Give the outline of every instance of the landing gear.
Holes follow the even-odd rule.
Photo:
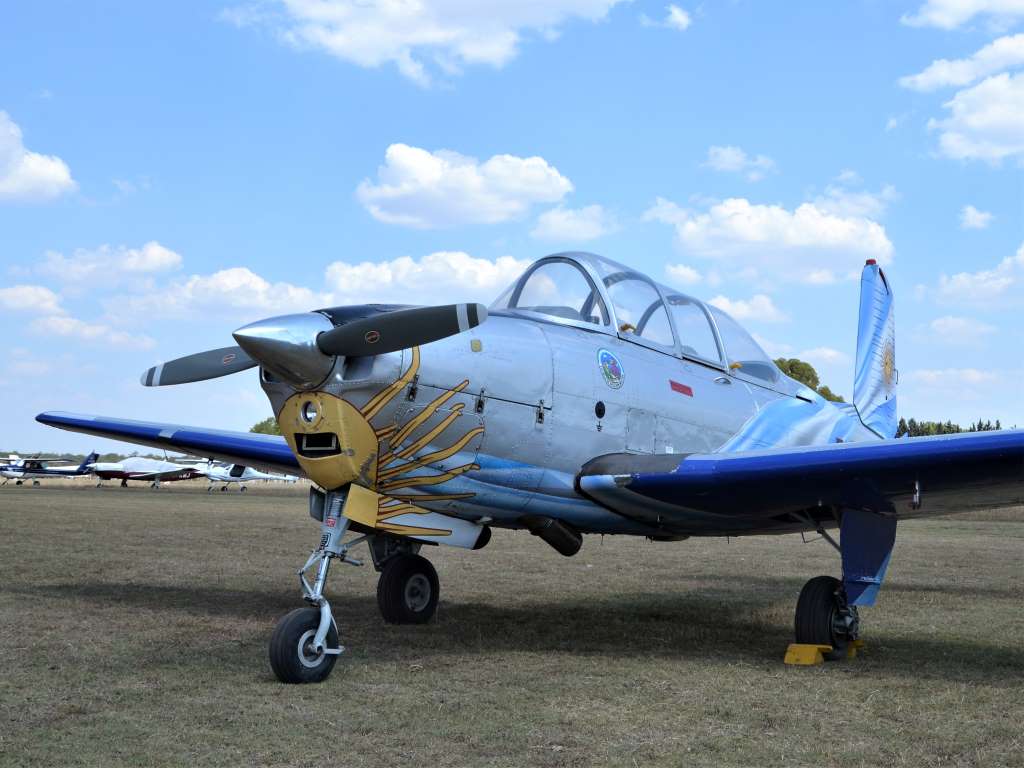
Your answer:
[[[40,486],[40,481],[38,480],[33,480],[32,484],[34,488]]]
[[[818,576],[808,581],[802,589],[797,603],[795,615],[795,642],[799,644],[832,646],[832,651],[824,654],[825,658],[833,660],[845,657],[849,644],[859,637],[859,618],[856,606],[848,605],[845,590],[841,581],[831,576]]]
[[[123,478],[120,483],[120,487],[124,488],[128,487],[128,483],[127,478]]]
[[[239,490],[241,493],[245,493],[247,489],[245,485],[241,485]]]
[[[385,621],[392,624],[420,624],[429,622],[435,613],[439,597],[439,580],[435,569],[427,559],[417,554],[402,553],[392,557],[385,563],[378,582],[377,597],[381,614]]]
[[[328,676],[337,658],[345,649],[339,642],[339,632],[329,603],[322,593],[332,560],[361,567],[363,562],[350,556],[351,549],[365,541],[369,546],[374,566],[380,573],[377,594],[381,614],[386,622],[396,624],[420,624],[428,622],[436,611],[439,594],[439,581],[436,571],[429,561],[418,554],[421,544],[415,540],[376,532],[360,535],[343,542],[351,521],[341,514],[347,491],[311,492],[311,515],[322,523],[320,543],[298,572],[304,598],[312,607],[293,611],[280,620],[271,638],[269,652],[271,666],[277,678],[284,683],[320,682]],[[306,576],[315,565],[316,573],[312,585]]]
[[[322,682],[330,674],[339,654],[328,653],[326,648],[338,648],[338,634],[336,625],[331,621],[323,643],[318,647],[315,641],[321,618],[321,611],[316,608],[298,608],[282,618],[275,628],[270,641],[269,654],[271,667],[280,681],[293,684]]]
[[[19,480],[16,480],[15,484],[16,486],[20,486],[23,485],[23,480]]]

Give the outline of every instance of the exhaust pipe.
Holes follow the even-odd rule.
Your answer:
[[[527,515],[518,520],[528,529],[531,534],[540,538],[562,555],[568,557],[575,555],[580,549],[582,545],[582,535],[572,527],[560,521],[545,516]]]

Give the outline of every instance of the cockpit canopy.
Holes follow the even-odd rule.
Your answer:
[[[749,334],[725,312],[651,280],[646,276],[612,260],[589,253],[574,252],[551,255],[535,262],[489,307],[492,313],[516,315],[611,335],[666,353],[721,368],[760,384],[773,384],[781,375],[776,366]]]

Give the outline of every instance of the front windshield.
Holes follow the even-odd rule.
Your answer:
[[[584,273],[574,264],[567,260],[553,260],[538,264],[529,271],[524,280],[519,280],[503,293],[491,307],[495,309],[517,309],[567,320],[602,326],[608,324],[608,314],[603,302]]]
[[[780,372],[771,359],[761,348],[748,332],[729,315],[714,307],[709,308],[715,320],[732,372],[741,377],[751,379],[762,384],[772,384],[778,379]]]

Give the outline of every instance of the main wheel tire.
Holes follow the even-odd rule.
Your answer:
[[[435,613],[439,598],[439,581],[436,571],[428,559],[412,554],[400,554],[387,561],[378,581],[377,596],[381,615],[388,624],[419,624],[428,623]]]
[[[809,580],[802,589],[798,599],[795,615],[795,639],[797,643],[804,644],[829,645],[833,648],[832,652],[824,654],[827,659],[833,660],[843,658],[850,640],[846,632],[840,611],[838,592],[841,588],[841,582],[832,576],[819,576]]]
[[[312,645],[320,620],[320,611],[316,608],[299,608],[285,615],[277,624],[269,642],[269,658],[272,669],[279,681],[289,684],[318,683],[327,678],[336,662],[337,655],[314,652]],[[338,633],[333,621],[325,639],[326,647],[338,648]]]

